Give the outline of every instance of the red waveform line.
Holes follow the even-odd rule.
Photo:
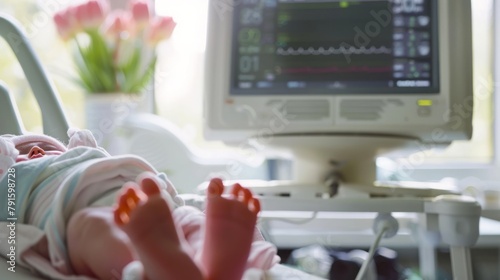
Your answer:
[[[325,73],[383,73],[392,72],[392,66],[380,67],[356,66],[352,66],[350,67],[332,67],[316,68],[308,67],[292,68],[288,68],[282,69],[283,73],[291,74],[308,73],[316,74]]]

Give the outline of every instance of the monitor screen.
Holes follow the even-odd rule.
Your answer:
[[[204,86],[205,138],[234,143],[265,133],[275,136],[292,135],[343,135],[347,134],[366,135],[388,135],[415,138],[424,142],[443,143],[470,138],[473,92],[471,0],[465,0],[209,0]],[[471,109],[464,115],[456,111],[463,106]]]
[[[436,94],[440,92],[437,1],[433,0],[370,0],[350,1],[328,0],[240,0],[234,7],[233,18],[230,95],[236,96],[249,95],[296,95],[321,94],[325,95],[356,94]]]

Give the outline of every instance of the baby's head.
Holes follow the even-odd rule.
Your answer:
[[[66,146],[55,138],[41,134],[31,134],[15,136],[13,135],[0,135],[0,178],[6,174],[8,168],[17,162],[19,162],[36,159],[48,156],[53,156],[62,154],[70,149],[80,146],[99,148],[95,139],[90,131],[87,130],[71,129],[68,130],[69,142],[67,146]]]
[[[11,137],[11,140],[19,154],[18,154],[16,158],[16,162],[26,161],[28,160],[40,158],[46,156],[59,155],[67,151],[66,146],[59,141],[54,138],[44,135],[23,135]]]

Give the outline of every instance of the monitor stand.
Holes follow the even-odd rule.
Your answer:
[[[431,243],[442,241],[450,246],[453,275],[462,279],[472,279],[472,267],[470,253],[470,247],[476,243],[479,235],[479,223],[481,208],[474,199],[461,196],[443,195],[449,192],[427,184],[407,187],[396,185],[388,186],[376,182],[376,157],[396,150],[413,151],[420,146],[415,139],[377,135],[303,135],[299,136],[274,136],[266,145],[274,150],[284,150],[293,155],[294,162],[293,179],[289,181],[236,181],[250,188],[259,196],[263,211],[268,212],[278,211],[339,212],[378,212],[381,216],[391,217],[391,212],[421,213],[418,217],[418,243],[421,273],[427,279],[434,279],[437,265],[435,249],[437,244]],[[344,197],[334,196],[331,187],[337,179],[339,192],[343,189],[353,190],[353,193],[361,194],[365,197]],[[208,184],[203,184],[200,190],[205,190]],[[225,181],[225,185],[231,185],[235,182]],[[466,228],[471,230],[464,231],[459,229]],[[377,228],[375,219],[373,228]],[[312,220],[306,219],[306,223]]]
[[[408,154],[415,151],[420,147],[418,140],[406,137],[383,135],[341,134],[333,135],[319,134],[317,135],[301,135],[275,136],[265,144],[270,148],[277,151],[288,152],[293,158],[293,177],[291,181],[277,182],[270,182],[273,192],[282,193],[286,190],[303,195],[307,191],[316,196],[323,194],[338,195],[390,196],[405,196],[432,197],[443,194],[449,194],[453,192],[436,183],[429,183],[407,182],[403,183],[393,182],[383,182],[377,181],[376,157],[389,153]]]

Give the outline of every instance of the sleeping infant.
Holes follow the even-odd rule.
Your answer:
[[[279,261],[275,247],[263,240],[255,227],[260,205],[249,190],[236,183],[228,195],[223,195],[224,187],[221,179],[212,179],[208,187],[205,213],[184,204],[165,174],[157,172],[153,167],[142,159],[133,155],[111,156],[98,146],[92,134],[86,130],[69,130],[70,139],[67,146],[53,138],[42,135],[0,136],[0,205],[7,205],[8,189],[7,173],[15,173],[15,211],[17,222],[35,227],[43,232],[43,238],[30,248],[37,253],[41,260],[29,262],[29,266],[43,275],[52,278],[71,279],[76,275],[89,279],[117,279],[121,278],[194,280],[199,279],[230,280],[241,279],[246,269],[253,268],[267,270]],[[6,207],[0,207],[0,221],[6,221],[10,217]],[[45,260],[57,273],[52,275],[42,266]]]

